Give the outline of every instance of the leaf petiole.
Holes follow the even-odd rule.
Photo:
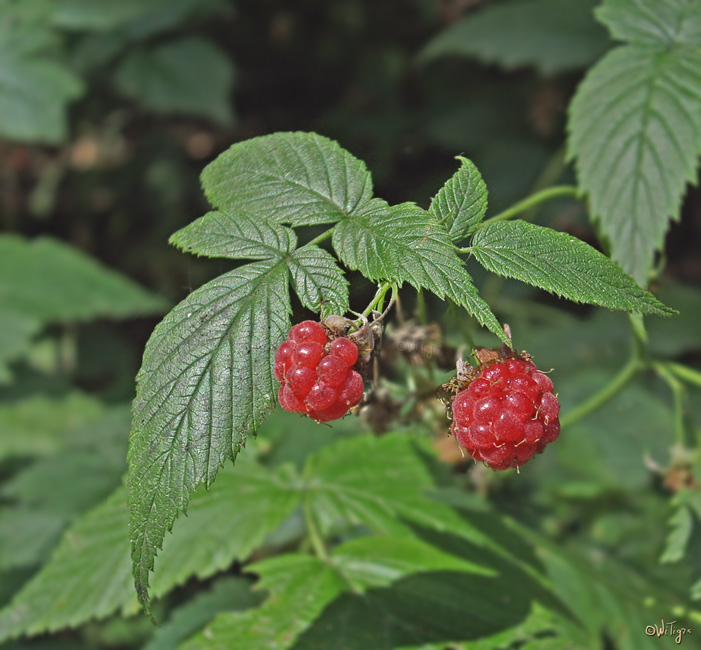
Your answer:
[[[548,200],[561,196],[573,196],[579,198],[581,195],[580,190],[574,186],[552,186],[539,191],[524,199],[491,218],[486,220],[479,224],[478,229],[483,227],[488,224],[496,222],[510,219]]]

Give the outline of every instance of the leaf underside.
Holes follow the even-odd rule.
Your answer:
[[[646,286],[656,251],[660,250],[671,219],[677,219],[686,183],[695,181],[697,160],[701,146],[701,31],[696,27],[701,19],[701,4],[696,0],[674,0],[668,3],[610,0],[596,15],[607,23],[614,36],[631,41],[609,53],[587,73],[570,106],[568,156],[575,160],[580,186],[590,197],[592,211],[611,247],[612,256],[639,284]]]

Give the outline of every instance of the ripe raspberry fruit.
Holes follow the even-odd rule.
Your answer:
[[[493,469],[500,470],[522,466],[536,454],[542,452],[546,445],[558,438],[560,432],[559,413],[559,402],[554,394],[552,381],[537,369],[527,356],[509,357],[489,363],[476,373],[468,385],[456,395],[452,403],[453,420],[452,433],[475,460],[483,461]]]
[[[363,378],[353,367],[358,360],[359,353],[357,344],[342,335],[329,341],[329,332],[320,323],[308,320],[294,326],[290,329],[287,340],[282,343],[276,353],[274,365],[275,376],[281,383],[278,395],[279,402],[285,410],[304,414],[320,423],[341,418],[354,406],[359,403],[363,395]]]

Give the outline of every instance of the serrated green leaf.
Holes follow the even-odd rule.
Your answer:
[[[495,63],[507,69],[512,69],[532,64],[546,75],[584,67],[601,55],[606,49],[609,41],[604,30],[594,21],[592,12],[597,0],[512,0],[488,5],[479,11],[470,13],[440,33],[426,45],[421,55],[423,59],[430,60],[447,55],[458,55],[474,57],[488,63]]]
[[[303,473],[306,482],[305,503],[310,508],[323,532],[331,532],[338,524],[366,526],[377,532],[390,533],[406,533],[408,520],[437,529],[448,529],[481,543],[488,543],[478,530],[460,517],[450,508],[427,497],[424,493],[434,486],[434,480],[425,461],[420,455],[420,441],[403,432],[377,438],[370,436],[357,436],[323,448],[309,458]]]
[[[36,510],[22,507],[8,508],[0,509],[0,570],[34,566],[42,561],[53,546],[65,524],[63,517],[50,511]]]
[[[117,458],[108,453],[100,453],[100,449],[84,450],[71,449],[39,460],[16,474],[1,487],[0,494],[28,505],[36,506],[66,516],[81,512],[101,501],[118,486],[126,468],[124,460],[128,431],[128,427],[124,429],[125,436],[123,453]]]
[[[229,612],[246,610],[259,604],[262,599],[260,595],[252,593],[249,580],[241,578],[223,578],[216,581],[211,591],[199,594],[174,611],[168,621],[158,628],[150,641],[144,646],[143,650],[172,650],[177,647],[179,643],[195,633],[214,618],[217,613],[225,611]]]
[[[478,224],[482,221],[487,209],[487,187],[477,167],[469,159],[458,157],[461,167],[445,184],[431,202],[430,211],[445,227],[448,231],[452,241],[457,242],[472,234]]]
[[[379,199],[374,199],[360,211],[335,226],[333,233],[333,246],[343,263],[353,270],[358,270],[370,280],[385,280],[398,283],[408,282],[418,289],[427,289],[442,299],[446,298],[463,307],[482,324],[508,344],[508,340],[488,305],[481,299],[445,230],[433,215],[413,204],[391,206]]]
[[[119,92],[135,101],[146,109],[165,114],[184,114],[204,117],[224,126],[232,124],[231,94],[234,82],[234,69],[232,63],[225,53],[206,39],[198,37],[186,37],[129,53],[120,64],[115,75],[115,85]]]
[[[292,554],[286,554],[252,565],[260,577],[257,588],[269,590],[270,594],[261,607],[241,613],[221,613],[199,634],[181,646],[181,650],[249,650],[256,648],[271,650],[283,650],[291,647],[298,635],[304,631],[329,603],[347,588],[347,583],[333,566],[311,556]]]
[[[188,508],[188,516],[177,523],[172,537],[167,537],[162,551],[158,557],[153,578],[153,594],[161,596],[193,576],[203,579],[229,567],[235,559],[244,560],[260,546],[266,536],[277,528],[301,503],[300,479],[287,465],[273,471],[243,459],[234,467],[222,469],[215,484],[208,490],[201,488],[194,494]]]
[[[187,252],[202,256],[253,260],[278,259],[292,252],[295,248],[297,241],[294,231],[273,222],[272,223],[239,211],[235,215],[229,212],[209,212],[189,225],[173,234],[170,238],[169,242]]]
[[[676,510],[669,523],[670,529],[663,552],[660,558],[660,563],[670,563],[679,561],[683,556],[692,532],[693,524],[693,518],[688,506],[682,506]]]
[[[235,144],[204,169],[201,179],[205,193],[212,205],[221,210],[234,212],[246,211],[264,220],[282,223],[290,223],[295,226],[333,223],[361,209],[372,197],[372,182],[365,164],[340,147],[336,142],[316,134],[296,132],[292,133],[278,133],[258,137]]]
[[[661,315],[670,315],[676,313],[641,288],[611,260],[584,242],[570,235],[518,220],[488,224],[478,230],[473,238],[471,249],[477,260],[487,269],[500,275],[517,279],[573,301],[603,306],[607,308]]]
[[[349,294],[348,283],[336,260],[331,254],[315,245],[306,245],[293,252],[287,260],[292,278],[294,288],[303,305],[313,311],[321,311],[323,317],[333,314],[344,315],[349,307]]]
[[[161,313],[167,304],[164,300],[146,291],[132,281],[95,261],[82,252],[56,240],[41,238],[29,241],[16,235],[2,235],[0,239],[0,312],[15,313],[44,322],[60,322],[83,321],[100,317],[122,318]]]
[[[180,512],[186,508],[190,492],[200,483],[211,484],[224,460],[235,457],[248,435],[252,435],[274,405],[278,384],[273,375],[274,346],[283,340],[289,329],[290,304],[287,266],[278,262],[267,260],[250,264],[225,274],[201,287],[176,306],[157,327],[148,342],[138,377],[129,455],[129,495],[135,584],[141,600],[148,602],[148,575],[166,532]]]
[[[230,213],[210,212],[170,237],[170,242],[188,252],[211,257],[226,257],[236,259],[275,259],[285,261],[289,268],[293,285],[303,305],[313,311],[322,311],[323,317],[332,313],[343,314],[348,310],[348,284],[334,257],[316,245],[307,245],[295,250],[297,238],[293,230],[276,223],[263,220],[239,211],[236,215]]]
[[[125,502],[126,492],[121,488],[106,501],[77,522],[68,530],[51,559],[23,588],[8,606],[0,612],[0,640],[15,637],[22,633],[31,635],[77,625],[91,618],[100,618],[112,613],[120,603],[115,603],[115,593],[133,593],[128,559],[127,528],[128,513]]]
[[[607,4],[600,14],[610,25],[614,35],[631,39],[631,43],[609,53],[587,74],[570,106],[568,156],[575,160],[580,187],[589,194],[593,216],[600,222],[602,234],[610,241],[612,256],[639,284],[646,286],[656,251],[661,248],[670,219],[677,219],[686,183],[695,181],[697,161],[701,148],[701,35],[697,28],[700,5],[696,0],[675,0],[670,3],[632,2]]]
[[[701,4],[696,0],[666,0],[662,3],[655,0],[605,0],[594,12],[596,18],[606,25],[612,36],[618,40],[656,45],[666,48],[673,43],[682,43],[692,45],[698,44],[701,39]]]
[[[0,640],[22,634],[35,634],[79,625],[90,619],[101,618],[120,610],[125,613],[134,613],[138,608],[131,575],[126,491],[121,487],[104,502],[78,520],[65,534],[55,555],[0,614]],[[153,594],[160,597],[193,576],[204,579],[230,566],[236,558],[243,560],[296,508],[302,496],[289,469],[269,470],[243,459],[236,468],[223,469],[218,479],[209,491],[203,486],[193,494],[187,516],[175,522],[174,534],[166,537],[153,578]]]
[[[11,8],[0,14],[0,136],[13,140],[57,144],[67,137],[66,109],[69,103],[84,93],[83,82],[62,63],[59,48],[51,32],[38,25],[23,24]]]
[[[40,456],[55,452],[66,447],[69,430],[84,423],[95,422],[104,413],[104,407],[100,401],[76,391],[62,397],[33,396],[20,401],[0,404],[0,459],[16,456]]]
[[[184,650],[240,650],[251,648],[310,650],[317,648],[343,648],[347,650],[386,650],[418,648],[442,649],[453,642],[489,636],[524,622],[535,596],[534,583],[518,571],[518,582],[502,566],[503,574],[481,569],[475,572],[475,563],[416,539],[390,537],[358,539],[338,547],[327,562],[304,556],[288,555],[261,562],[250,568],[261,576],[259,588],[269,590],[270,595],[260,608],[240,614],[220,614],[205,630],[183,646]],[[500,606],[506,592],[509,599],[509,607]]]

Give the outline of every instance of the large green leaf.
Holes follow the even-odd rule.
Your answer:
[[[185,37],[178,40],[167,42],[148,49],[133,50],[124,58],[116,72],[115,81],[117,90],[146,109],[165,114],[181,114],[205,117],[219,124],[226,126],[232,123],[231,95],[234,81],[234,67],[225,53],[208,41],[199,37]]]
[[[21,141],[57,144],[67,137],[66,109],[69,103],[79,97],[84,91],[83,83],[61,61],[60,45],[54,40],[51,32],[36,24],[23,24],[18,7],[2,7],[0,13],[0,137]]]
[[[52,512],[19,507],[12,508],[6,507],[0,509],[0,570],[34,566],[43,560],[60,534],[65,522],[62,516]]]
[[[104,411],[104,406],[97,400],[81,393],[75,392],[64,396],[54,398],[40,395],[29,397],[19,401],[0,404],[0,459],[16,456],[42,456],[62,449],[67,446],[68,432],[73,428],[85,423],[95,423]]]
[[[261,577],[259,587],[269,590],[270,595],[260,608],[243,613],[221,614],[201,633],[184,646],[184,650],[233,650],[255,648],[274,650],[328,648],[391,650],[398,648],[430,648],[436,650],[454,642],[491,636],[521,623],[527,618],[532,604],[544,595],[533,580],[508,563],[493,563],[491,556],[485,559],[485,567],[477,566],[464,546],[448,550],[414,538],[360,538],[338,547],[327,561],[296,555],[286,555],[251,566]],[[504,597],[508,597],[508,607],[503,607]]]
[[[270,594],[261,607],[241,613],[221,613],[203,631],[181,647],[182,650],[251,650],[255,648],[270,650],[283,650],[290,647],[298,636],[308,627],[330,602],[348,587],[342,575],[331,565],[309,556],[293,554],[285,554],[256,564],[252,567],[260,577],[257,588],[269,590]]]
[[[430,211],[449,231],[450,237],[453,241],[459,241],[471,234],[483,218],[487,209],[487,190],[486,185],[479,171],[471,161],[462,157],[457,157],[462,166],[445,184],[431,202]]]
[[[132,281],[92,259],[82,252],[56,240],[41,238],[30,241],[15,235],[3,235],[0,239],[0,312],[10,312],[47,322],[60,322],[81,321],[101,317],[111,317],[122,318],[162,312],[166,304],[163,300],[141,288]]]
[[[606,25],[616,40],[651,44],[659,46],[674,43],[697,45],[701,36],[701,8],[697,0],[666,0],[662,3],[655,0],[605,0],[595,11],[596,17]]]
[[[477,12],[471,13],[440,33],[426,45],[421,57],[428,60],[447,55],[459,55],[473,57],[488,63],[495,63],[507,69],[533,65],[545,75],[585,67],[603,53],[608,45],[606,33],[593,19],[592,11],[598,0],[508,0],[504,2],[489,4]]]
[[[104,502],[78,520],[65,534],[55,555],[22,590],[8,607],[0,612],[0,639],[75,626],[91,619],[103,617],[118,611],[133,613],[138,607],[131,577],[126,491],[120,488]],[[153,593],[160,597],[192,577],[206,578],[230,566],[234,559],[245,559],[299,504],[302,495],[288,468],[272,471],[242,459],[236,468],[224,469],[209,492],[203,487],[194,494],[188,508],[188,516],[175,522],[174,534],[166,538],[153,576]]]
[[[487,269],[502,276],[511,277],[546,290],[573,301],[600,305],[608,308],[662,315],[670,315],[676,313],[641,288],[611,260],[584,242],[570,235],[522,221],[517,220],[508,222],[495,222],[478,229],[472,241],[471,250],[477,260]]]
[[[580,186],[589,194],[593,214],[600,223],[602,232],[610,242],[612,256],[639,284],[646,285],[655,252],[661,248],[670,220],[677,218],[686,183],[696,181],[697,158],[701,150],[701,34],[698,25],[701,16],[701,3],[697,0],[675,0],[669,3],[617,1],[605,4],[599,15],[608,25],[614,35],[631,41],[606,55],[584,78],[570,107],[568,156],[575,159]]]
[[[418,289],[427,289],[443,299],[447,298],[463,307],[483,325],[507,342],[499,323],[487,304],[482,300],[449,238],[447,231],[438,222],[435,216],[413,204],[408,203],[390,207],[387,203],[379,199],[373,199],[363,209],[337,224],[333,232],[333,246],[342,261],[353,270],[358,270],[371,280],[386,280],[398,283],[408,282]]]
[[[229,577],[217,580],[210,591],[199,594],[174,611],[166,623],[159,627],[149,642],[144,646],[143,650],[173,650],[181,642],[194,634],[208,623],[220,612],[225,611],[229,612],[249,609],[259,604],[261,600],[260,594],[251,593],[250,582],[242,578]]]
[[[306,245],[296,250],[288,259],[288,263],[295,290],[303,305],[313,311],[321,311],[323,317],[332,314],[344,315],[348,309],[349,305],[348,283],[336,260],[331,254],[315,245]]]
[[[235,144],[204,169],[201,179],[207,197],[214,206],[221,210],[235,212],[246,211],[264,220],[301,225],[331,223],[344,218],[362,208],[372,197],[372,182],[365,164],[340,147],[336,142],[313,133],[275,133]]]
[[[0,614],[0,639],[12,638],[22,633],[31,635],[77,625],[91,618],[105,617],[123,603],[115,594],[133,593],[128,561],[127,526],[128,514],[125,502],[126,492],[121,488],[105,502],[92,511],[68,530],[50,561],[23,588]]]
[[[210,212],[171,236],[170,242],[190,253],[212,257],[224,257],[236,259],[274,259],[286,261],[289,267],[293,285],[303,305],[313,311],[321,311],[324,316],[331,313],[344,314],[348,308],[348,284],[335,259],[326,251],[315,245],[307,245],[295,250],[297,238],[293,230],[276,223],[263,220],[240,211],[235,214],[228,212]]]
[[[297,241],[296,235],[292,229],[259,218],[241,211],[234,213],[228,211],[218,212],[214,211],[206,214],[172,235],[169,242],[187,252],[202,256],[250,260],[279,259],[291,253],[295,248]]]
[[[211,484],[224,460],[235,457],[248,436],[253,434],[274,404],[278,385],[272,373],[275,346],[283,340],[289,328],[288,267],[271,259],[246,265],[219,277],[196,290],[167,315],[157,327],[148,342],[138,377],[129,455],[129,499],[131,510],[132,553],[135,581],[140,598],[147,603],[148,572],[152,569],[156,552],[180,511],[186,509],[190,492],[200,483]]]

